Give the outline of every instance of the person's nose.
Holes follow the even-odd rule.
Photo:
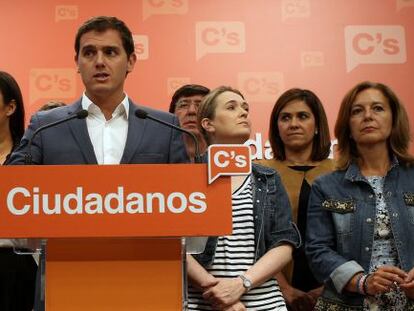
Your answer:
[[[247,109],[244,107],[240,106],[239,109],[239,115],[244,118],[246,118],[248,115],[249,114],[248,109]]]
[[[187,113],[193,115],[197,114],[198,107],[196,103],[190,103],[188,108]]]
[[[96,55],[96,65],[97,67],[101,67],[104,66],[104,55],[102,51],[98,51]]]
[[[292,128],[297,128],[299,125],[298,119],[296,117],[292,117],[290,121],[289,127]]]
[[[363,114],[364,120],[371,120],[372,118],[372,110],[369,108],[365,108]]]

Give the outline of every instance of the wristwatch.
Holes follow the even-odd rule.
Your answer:
[[[247,277],[243,275],[239,275],[240,279],[241,278],[243,282],[243,286],[246,290],[246,292],[250,290],[252,286],[252,284],[251,280],[247,278]]]

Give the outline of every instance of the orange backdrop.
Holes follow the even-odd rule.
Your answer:
[[[171,94],[178,87],[188,82],[203,84],[211,88],[223,84],[239,87],[251,104],[255,138],[266,139],[269,113],[280,92],[292,87],[308,88],[318,93],[326,108],[331,129],[333,129],[340,100],[348,89],[362,80],[376,80],[390,85],[404,102],[412,119],[414,108],[411,104],[414,97],[414,65],[412,57],[414,45],[414,0],[246,0],[119,0],[62,1],[52,0],[33,1],[19,0],[0,0],[0,68],[15,76],[23,90],[28,116],[47,100],[61,100],[68,103],[78,98],[84,89],[75,68],[73,43],[76,30],[83,21],[94,15],[114,15],[126,21],[133,33],[139,60],[134,71],[127,79],[126,89],[129,96],[137,102],[167,111]]]

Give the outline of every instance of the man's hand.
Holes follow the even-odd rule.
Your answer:
[[[245,291],[242,279],[238,277],[234,278],[217,278],[218,282],[216,285],[210,288],[203,293],[203,298],[211,303],[213,307],[220,309],[230,306],[238,301]]]

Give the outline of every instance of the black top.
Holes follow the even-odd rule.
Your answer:
[[[310,269],[308,263],[305,253],[305,249],[303,243],[300,248],[294,250],[293,255],[294,265],[292,279],[292,286],[302,291],[307,292],[313,289],[317,288],[321,286],[321,284],[317,282]],[[298,228],[302,237],[304,238],[306,234],[307,216],[307,210],[311,187],[304,177],[301,187],[299,197],[297,222]],[[316,166],[288,166],[292,169],[298,171],[306,172],[314,168]]]

